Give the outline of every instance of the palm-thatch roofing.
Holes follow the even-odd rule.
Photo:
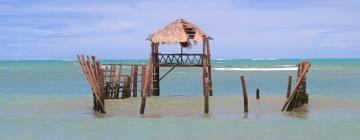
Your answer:
[[[175,44],[180,43],[182,47],[187,47],[191,46],[190,40],[193,40],[194,43],[200,42],[201,40],[206,38],[209,39],[213,39],[204,32],[197,26],[196,25],[186,21],[183,19],[178,19],[161,29],[157,32],[151,35],[146,39],[154,43],[171,44]]]

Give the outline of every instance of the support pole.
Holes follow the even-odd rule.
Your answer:
[[[144,79],[145,77],[144,81],[142,88],[142,98],[140,110],[140,114],[144,114],[146,100],[147,92],[148,89],[146,88],[149,86],[147,86],[150,79],[148,79],[149,75],[149,71],[150,73],[149,68],[150,70],[149,66],[142,65],[143,72],[146,72],[144,73],[143,74]]]
[[[244,76],[240,76],[240,77],[242,84],[243,93],[244,103],[244,112],[248,112],[248,100],[246,86],[246,82]]]
[[[205,39],[205,41],[204,41],[206,45],[207,55],[207,62],[208,70],[209,86],[209,95],[212,96],[213,96],[212,91],[212,76],[211,61],[211,57],[210,57],[211,55],[210,50],[210,46],[209,39]]]
[[[160,96],[160,78],[159,80],[160,76],[160,69],[158,64],[159,62],[158,55],[158,51],[159,43],[152,43],[152,49],[153,47],[152,55],[152,59],[153,75],[152,80],[153,84],[151,85],[153,85],[153,89],[152,94],[154,96]]]
[[[207,78],[205,78],[205,82],[206,86],[205,90],[204,103],[204,113],[208,113],[209,111],[209,79]]]
[[[201,60],[202,58],[203,76],[203,94],[205,97],[206,93],[206,85],[207,71],[206,67],[207,65],[206,47],[206,42],[207,41],[203,40],[203,52],[201,58],[202,56]]]

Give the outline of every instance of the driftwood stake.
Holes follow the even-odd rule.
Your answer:
[[[240,77],[242,84],[243,93],[244,103],[244,112],[248,112],[248,100],[246,86],[246,82],[244,76],[242,76]]]

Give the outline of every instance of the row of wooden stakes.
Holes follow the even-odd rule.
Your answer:
[[[85,76],[90,86],[93,93],[94,101],[94,105],[93,109],[102,113],[106,114],[105,107],[105,99],[118,99],[121,94],[121,98],[127,98],[132,96],[135,97],[137,96],[138,86],[138,82],[142,82],[141,83],[141,96],[146,99],[146,96],[149,95],[150,89],[149,85],[150,77],[149,78],[150,69],[149,65],[141,65],[141,74],[138,73],[139,65],[135,64],[128,65],[126,64],[105,64],[103,65],[98,62],[97,61],[95,56],[90,56],[92,57],[81,55],[76,55]],[[124,74],[123,66],[130,66],[130,70],[129,74]],[[139,81],[138,76],[141,75],[141,80]]]
[[[139,69],[139,65],[135,64],[104,64],[103,67],[104,67],[105,83],[105,94],[106,94],[105,98],[108,99],[118,99],[119,97],[123,98],[127,98],[133,96],[133,97],[137,97],[138,87],[138,82],[142,82],[143,81],[138,81],[138,75],[142,75],[140,74],[139,73],[138,67]],[[125,70],[124,67],[130,67],[128,74],[125,74]],[[142,66],[141,69],[143,69]]]

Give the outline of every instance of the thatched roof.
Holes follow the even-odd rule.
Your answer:
[[[200,42],[203,38],[213,39],[210,37],[198,27],[196,25],[186,21],[183,19],[177,19],[177,20],[171,23],[163,28],[157,32],[149,36],[147,39],[148,40],[155,43],[170,44],[175,44],[180,43],[183,47],[187,47],[191,46],[190,41],[191,39],[195,43]]]

